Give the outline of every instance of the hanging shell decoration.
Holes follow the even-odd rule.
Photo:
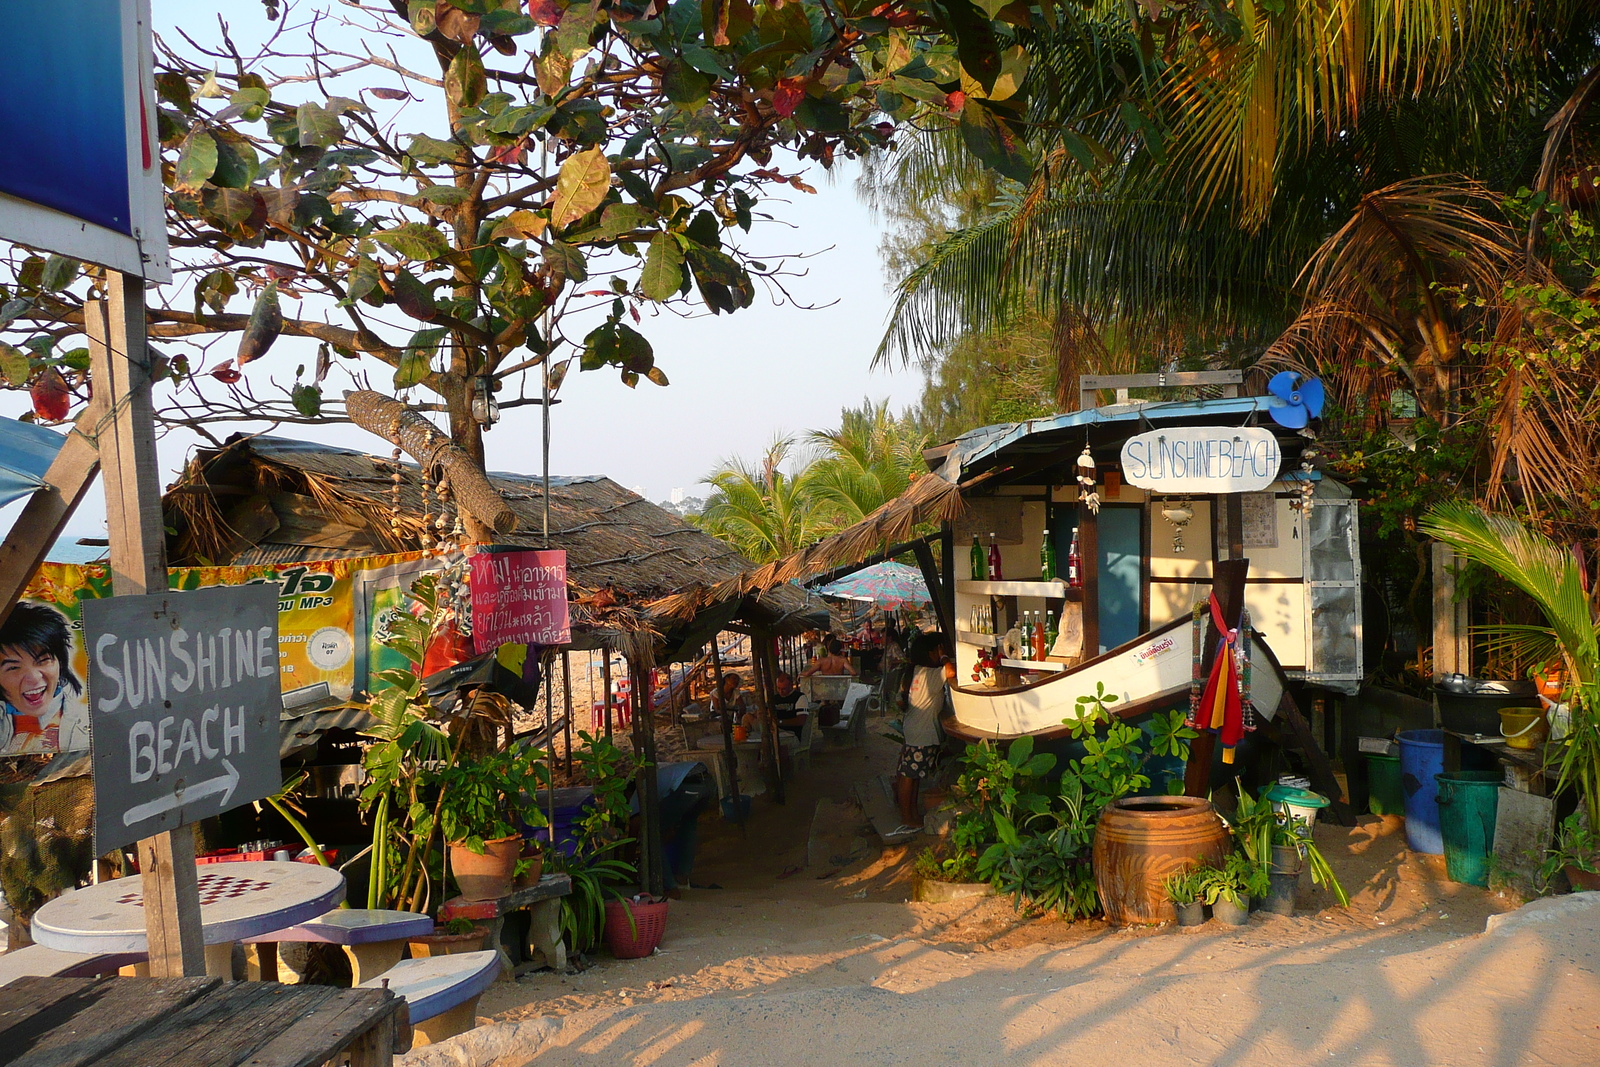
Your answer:
[[[1097,514],[1100,506],[1100,498],[1096,488],[1096,465],[1087,443],[1077,459],[1077,481],[1080,487],[1079,501],[1086,505],[1091,513]]]
[[[1183,554],[1187,551],[1183,538],[1186,527],[1194,516],[1194,511],[1189,501],[1185,500],[1168,501],[1162,508],[1162,517],[1173,527],[1172,542],[1172,551],[1176,554]]]

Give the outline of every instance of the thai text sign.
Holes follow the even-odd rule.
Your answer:
[[[1279,477],[1282,456],[1275,435],[1264,428],[1193,427],[1170,427],[1149,431],[1130,438],[1122,445],[1121,460],[1122,475],[1130,485],[1157,493],[1176,494],[1219,494],[1256,492],[1266,488]]]
[[[280,695],[277,634],[278,589],[262,585],[89,600],[83,604],[95,794],[95,848],[102,853],[281,791],[279,755]]]
[[[562,550],[524,550],[505,552],[479,552],[470,558],[470,585],[473,615],[473,642],[475,651],[482,655],[504,644],[557,645],[571,642],[566,580],[566,553]]]

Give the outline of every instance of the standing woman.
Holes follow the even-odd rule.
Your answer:
[[[946,706],[946,686],[955,681],[955,670],[942,632],[916,635],[909,650],[902,732],[904,739],[893,787],[903,823],[894,833],[913,833],[922,829],[919,795],[920,782],[934,771],[943,738],[939,720]]]

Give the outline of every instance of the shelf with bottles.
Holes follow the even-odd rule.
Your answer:
[[[957,640],[966,644],[980,647],[999,648],[1003,639],[1002,635],[986,633],[981,633],[957,629]]]
[[[1068,670],[1070,665],[1063,662],[1012,659],[1001,658],[1000,665],[1004,667],[1029,671],[1041,671],[1058,672]]]
[[[1062,580],[1045,581],[1035,580],[1005,581],[977,581],[959,578],[956,583],[956,592],[974,595],[1038,597],[1050,599],[1077,599],[1074,595],[1081,596],[1081,589],[1069,586]]]

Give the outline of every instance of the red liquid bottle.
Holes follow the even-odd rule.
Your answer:
[[[1067,582],[1070,587],[1082,587],[1082,570],[1078,530],[1074,527],[1068,555],[1067,574]]]
[[[988,551],[988,561],[989,581],[1003,581],[1000,551],[998,547],[995,534],[991,533],[991,539]]]

